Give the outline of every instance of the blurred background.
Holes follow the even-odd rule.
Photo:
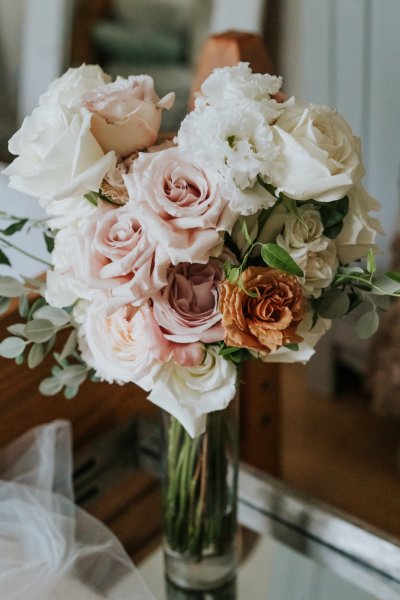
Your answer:
[[[37,104],[38,96],[69,66],[98,62],[111,76],[147,73],[154,77],[159,97],[173,89],[178,94],[174,109],[165,115],[164,131],[175,131],[187,112],[188,98],[201,47],[210,35],[233,29],[261,35],[276,72],[284,77],[283,91],[302,100],[335,106],[347,118],[355,134],[362,136],[367,188],[382,204],[381,220],[387,235],[379,240],[384,256],[380,257],[381,267],[395,263],[400,268],[399,220],[400,128],[400,48],[398,42],[399,0],[190,0],[0,0],[0,160],[8,162],[7,139]],[[265,442],[263,453],[275,456],[272,461],[266,456],[261,466],[299,488],[400,537],[400,309],[394,304],[381,329],[372,341],[357,341],[347,319],[341,320],[323,340],[309,366],[286,366],[274,374],[273,400],[261,398],[255,419],[261,424]],[[86,406],[86,417],[75,406],[83,400],[76,398],[74,408],[64,408],[65,399],[35,400],[36,423],[72,411],[77,424],[77,443],[85,442],[92,431],[101,432],[111,422],[105,406],[112,407],[114,422],[124,421],[130,409],[128,399],[109,401],[110,387],[97,404],[100,416],[96,422],[92,410]],[[0,429],[0,446],[27,426],[28,399],[23,410],[16,397],[2,409],[3,425]],[[0,177],[0,209],[12,204],[14,212],[39,216],[40,210],[35,201],[7,189],[4,175]],[[41,267],[15,253],[14,272],[36,275]],[[44,254],[40,239],[23,236],[19,241]],[[6,381],[1,388],[6,398],[8,386]]]

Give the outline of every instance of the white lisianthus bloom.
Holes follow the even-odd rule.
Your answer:
[[[165,364],[157,378],[148,399],[168,412],[180,422],[193,439],[205,431],[207,413],[224,409],[234,397],[236,393],[236,383],[237,371],[233,363],[218,355],[217,349],[213,347],[207,347],[203,362],[199,365],[192,367],[181,367],[171,360]]]
[[[288,103],[278,103],[272,96],[278,93],[282,84],[282,78],[266,74],[259,74],[253,73],[248,63],[240,62],[236,66],[219,68],[214,70],[212,74],[204,81],[201,87],[201,92],[197,95],[195,103],[196,107],[200,107],[206,105],[217,105],[221,103],[235,101],[238,97],[250,99],[259,103],[259,108],[263,113],[266,120],[271,123],[276,119]]]
[[[111,77],[105,73],[98,65],[86,65],[84,64],[76,68],[70,68],[63,75],[52,82],[46,92],[39,97],[39,105],[43,106],[51,104],[58,104],[70,107],[79,106],[83,95],[93,91],[111,81]]]
[[[331,325],[330,320],[319,317],[313,327],[313,313],[310,309],[305,315],[295,332],[304,339],[298,345],[298,350],[294,350],[283,346],[279,348],[274,352],[269,354],[263,353],[252,353],[263,362],[286,363],[297,363],[306,364],[315,353],[315,347],[320,339],[329,329]]]
[[[345,120],[334,110],[324,106],[311,104],[306,107],[295,105],[286,109],[280,116],[272,127],[275,143],[281,150],[279,159],[275,161],[274,168],[271,172],[271,182],[277,189],[277,193],[282,192],[288,197],[299,200],[313,199],[322,202],[329,202],[343,198],[355,183],[361,179],[363,172],[359,138],[355,137]]]
[[[368,193],[360,182],[348,193],[349,201],[349,210],[343,221],[343,228],[336,240],[337,252],[341,263],[345,265],[349,263],[366,257],[370,248],[373,250],[374,254],[378,254],[378,248],[376,242],[376,238],[378,234],[384,234],[379,220],[369,215],[370,211],[377,211],[381,208],[379,202]]]
[[[305,297],[319,297],[323,289],[329,286],[338,270],[338,261],[335,242],[324,235],[324,229],[318,209],[310,205],[303,205],[298,208],[298,215],[288,212],[284,219],[284,229],[276,238],[276,243],[287,251],[303,271],[304,277],[299,279]]]
[[[9,151],[17,157],[4,172],[10,177],[10,187],[39,198],[64,199],[73,196],[81,196],[92,190],[98,190],[106,173],[115,166],[116,157],[114,152],[104,153],[90,130],[91,124],[91,113],[83,108],[79,112],[57,105],[51,105],[36,108],[30,116],[26,117],[19,131],[14,134],[9,143]]]
[[[103,301],[88,303],[85,315],[80,314],[81,325],[78,330],[78,340],[83,359],[90,367],[94,368],[98,377],[110,383],[135,383],[147,391],[152,388],[162,365],[161,360],[148,349],[148,342],[152,335],[153,326],[151,309],[147,303],[138,309],[129,305],[110,312],[110,304]]]
[[[179,148],[183,155],[192,157],[207,168],[211,168],[217,171],[221,178],[221,189],[232,210],[243,215],[253,214],[262,208],[272,206],[276,200],[256,181],[259,174],[265,179],[273,169],[274,162],[280,151],[274,144],[271,128],[262,113],[257,102],[244,98],[238,98],[227,104],[200,107],[189,114],[182,123],[177,138]]]

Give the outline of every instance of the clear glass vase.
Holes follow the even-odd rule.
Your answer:
[[[211,590],[223,585],[235,577],[237,560],[237,488],[238,466],[238,402],[235,398],[226,409],[207,414],[206,432],[193,440],[178,421],[165,412],[163,416],[165,445],[163,489],[164,541],[165,571],[167,579],[179,587],[192,590]]]

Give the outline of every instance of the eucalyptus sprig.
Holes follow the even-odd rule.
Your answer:
[[[56,363],[52,370],[52,375],[41,382],[39,389],[43,395],[52,395],[64,390],[65,397],[72,398],[78,393],[79,387],[88,376],[93,377],[93,372],[82,360],[77,348],[77,337],[76,326],[72,313],[72,307],[60,308],[50,306],[44,298],[45,290],[45,284],[42,280],[28,278],[22,281],[9,276],[0,276],[0,311],[3,312],[8,309],[12,298],[18,299],[18,311],[22,321],[9,326],[7,330],[11,335],[2,340],[0,344],[0,356],[15,360],[17,364],[22,364],[26,359],[28,367],[32,369],[40,365],[43,361],[52,351],[57,341],[58,335],[65,330],[71,330],[60,353],[52,352]]]

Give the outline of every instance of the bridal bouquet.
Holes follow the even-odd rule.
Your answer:
[[[11,187],[38,198],[49,218],[36,222],[4,212],[1,216],[7,226],[0,231],[4,250],[10,235],[27,227],[41,227],[52,258],[46,281],[0,276],[0,304],[4,310],[10,297],[19,297],[19,311],[23,321],[8,328],[11,335],[0,343],[0,354],[35,367],[51,351],[56,361],[50,376],[39,384],[42,394],[63,393],[72,398],[87,377],[100,381],[137,384],[149,393],[149,399],[177,419],[169,453],[171,485],[169,498],[172,547],[199,552],[205,534],[196,524],[199,511],[193,509],[204,498],[201,471],[204,460],[191,442],[205,432],[208,414],[218,414],[236,395],[237,369],[247,359],[276,362],[308,361],[320,337],[328,330],[332,319],[341,317],[366,300],[366,308],[355,325],[362,338],[376,331],[380,311],[386,308],[387,296],[400,295],[400,276],[396,273],[377,274],[375,266],[376,236],[381,230],[378,220],[370,214],[380,207],[362,186],[363,167],[359,140],[336,110],[314,104],[302,105],[280,94],[281,78],[253,73],[245,62],[234,67],[218,69],[203,83],[193,111],[184,119],[176,136],[158,136],[163,111],[173,107],[174,93],[158,98],[151,78],[144,75],[113,81],[96,65],[71,69],[52,84],[9,143],[11,153],[18,156],[6,170]],[[214,488],[210,530],[215,531],[225,511],[224,496],[220,494],[222,514],[215,503],[223,486]],[[177,513],[193,526],[188,537],[173,530]],[[71,331],[62,350],[53,353],[56,335],[67,328]],[[6,253],[1,249],[0,261],[9,263]],[[187,451],[176,452],[182,439]],[[208,484],[218,486],[216,474]]]
[[[218,69],[204,82],[194,110],[186,117],[173,141],[158,136],[163,110],[173,107],[173,92],[159,100],[150,76],[119,77],[114,82],[96,65],[70,69],[40,97],[39,105],[9,142],[9,149],[17,157],[6,170],[12,187],[37,198],[48,214],[44,235],[53,260],[45,282],[0,278],[1,296],[20,296],[20,313],[28,322],[14,325],[0,347],[1,354],[21,361],[27,352],[29,366],[35,366],[52,348],[57,332],[68,327],[73,329],[50,377],[39,386],[43,394],[55,394],[62,390],[71,398],[87,375],[106,382],[135,383],[149,392],[149,399],[174,415],[193,437],[204,430],[206,413],[224,408],[235,394],[237,364],[246,359],[287,362],[307,361],[332,319],[343,316],[368,296],[369,306],[356,325],[363,337],[375,331],[384,293],[399,294],[397,274],[376,275],[374,265],[375,239],[381,225],[370,213],[380,207],[362,186],[363,168],[359,141],[339,113],[325,106],[297,104],[293,98],[280,102],[281,78],[253,73],[245,62],[234,67]],[[2,218],[11,220],[1,239],[29,225],[29,220],[3,213]],[[27,295],[32,291],[42,296],[30,306]],[[368,258],[366,269],[358,261]]]

